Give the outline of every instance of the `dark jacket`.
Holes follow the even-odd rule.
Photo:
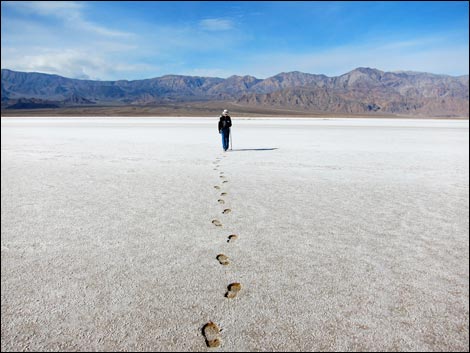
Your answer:
[[[226,115],[228,116],[220,116],[219,122],[218,125],[218,129],[219,133],[221,130],[228,130],[232,125],[231,119],[230,116]]]

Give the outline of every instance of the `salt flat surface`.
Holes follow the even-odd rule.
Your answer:
[[[222,152],[216,119],[89,118],[43,119],[1,118],[1,351],[89,350],[148,351],[468,351],[469,339],[469,121],[341,119],[233,119],[233,151]],[[222,327],[220,348],[207,349],[201,329],[210,319]],[[241,282],[242,289],[234,300],[223,297],[230,282]],[[221,252],[229,257],[230,265],[222,266],[215,258]],[[238,234],[237,241],[226,243],[229,234]],[[221,228],[211,224],[214,218],[222,223]]]

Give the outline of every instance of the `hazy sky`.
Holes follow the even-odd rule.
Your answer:
[[[37,1],[1,1],[1,67],[21,71],[32,71],[57,74],[68,77],[107,80],[151,78],[168,74],[227,77],[234,74],[265,78],[281,72],[297,71],[334,76],[345,73],[357,67],[371,67],[386,71],[407,70],[453,75],[469,74],[469,6],[467,1],[393,2],[292,2],[240,2],[232,1],[210,2],[66,1],[45,2]]]

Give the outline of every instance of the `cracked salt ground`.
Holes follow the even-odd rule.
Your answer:
[[[219,164],[230,182],[215,191],[214,187],[220,179],[212,164],[219,141],[214,139],[213,121],[206,119],[18,118],[1,118],[2,168],[1,198],[2,224],[2,295],[9,303],[1,306],[2,351],[51,350],[196,351],[208,349],[200,329],[211,320],[221,329],[219,351],[341,351],[347,348],[365,351],[468,351],[468,238],[469,146],[468,120],[358,119],[237,119],[237,147]],[[68,155],[38,164],[38,156],[16,152],[22,149],[50,150],[52,155]],[[235,298],[225,298],[230,283],[239,283],[243,286]],[[223,267],[215,257],[224,253],[232,263]],[[67,325],[56,317],[65,310],[76,314],[67,318]],[[119,156],[138,156],[139,161],[120,161]],[[239,239],[227,243],[228,235],[239,234]],[[223,218],[222,228],[209,222]],[[198,143],[190,144],[194,139],[196,123]],[[234,214],[220,214],[229,207]],[[221,197],[227,202],[223,205],[216,203]],[[30,322],[41,322],[40,330]],[[338,166],[337,170],[317,166]],[[86,337],[81,334],[86,323]]]

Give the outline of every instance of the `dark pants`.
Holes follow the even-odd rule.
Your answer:
[[[222,140],[222,145],[224,150],[227,150],[229,147],[229,142],[230,130],[229,128],[227,129],[223,129],[221,130]]]

